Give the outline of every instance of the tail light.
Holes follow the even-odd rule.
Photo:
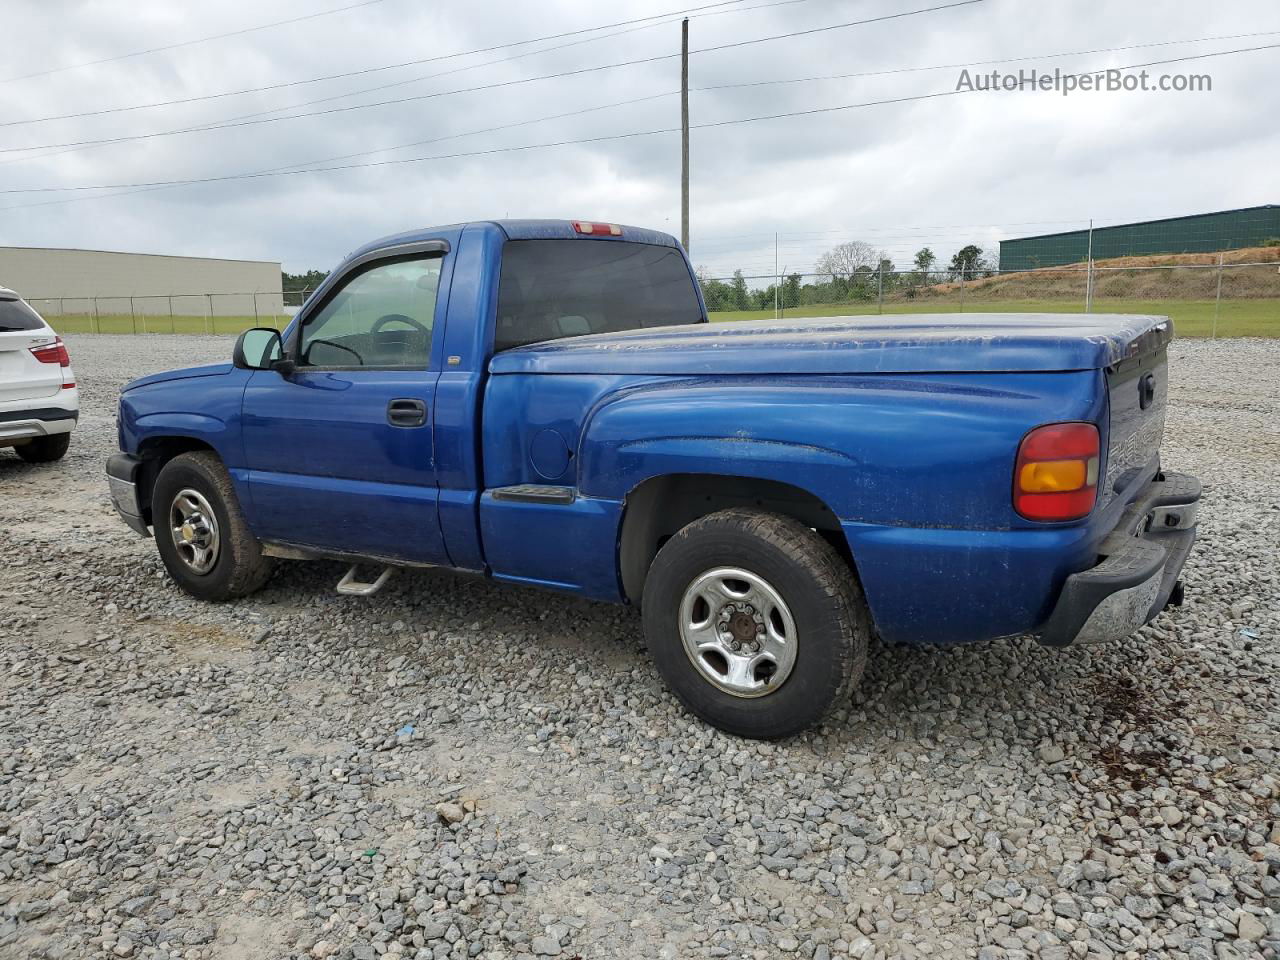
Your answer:
[[[581,221],[573,221],[572,224],[575,231],[580,234],[598,236],[622,236],[622,228],[615,224]]]
[[[1013,504],[1016,511],[1026,519],[1044,522],[1059,522],[1079,519],[1089,514],[1096,503],[1100,453],[1100,439],[1097,427],[1092,423],[1072,422],[1045,425],[1032,430],[1023,438],[1018,451],[1014,473]]]
[[[31,352],[38,362],[49,364],[57,364],[64,370],[62,388],[67,389],[74,387],[75,383],[70,374],[70,360],[68,352],[62,338],[58,336],[53,344],[31,349]]]
[[[70,366],[69,354],[61,337],[56,337],[54,343],[49,345],[31,349],[32,353],[39,362],[50,364],[56,363],[63,367]]]

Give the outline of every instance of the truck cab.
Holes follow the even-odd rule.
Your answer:
[[[283,333],[264,328],[242,333],[228,363],[156,374],[127,384],[120,399],[120,452],[107,463],[113,500],[133,530],[152,537],[174,581],[196,597],[225,601],[261,587],[278,559],[338,558],[386,569],[372,585],[344,577],[343,592],[371,592],[395,568],[438,566],[641,608],[650,648],[666,681],[688,707],[723,728],[749,736],[781,736],[813,723],[843,697],[860,672],[872,634],[894,643],[954,643],[1031,632],[1055,647],[1130,633],[1179,595],[1177,576],[1194,536],[1198,483],[1161,470],[1169,327],[1166,318],[967,316],[710,324],[685,251],[668,235],[640,228],[583,221],[494,221],[442,227],[384,238],[355,251],[326,279]]]

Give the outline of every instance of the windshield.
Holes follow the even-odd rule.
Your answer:
[[[511,241],[503,249],[497,316],[496,351],[566,337],[700,322],[704,320],[692,275],[680,251],[674,247],[619,241],[560,239]]]

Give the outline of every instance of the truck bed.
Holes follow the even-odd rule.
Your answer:
[[[985,313],[866,316],[696,324],[575,337],[531,345],[500,353],[489,364],[492,373],[763,374],[1037,372],[1102,369],[1166,343],[1172,337],[1172,324],[1163,316],[1096,314],[1009,314]]]

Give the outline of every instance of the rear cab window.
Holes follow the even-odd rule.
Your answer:
[[[675,247],[614,240],[563,239],[509,240],[503,247],[497,314],[495,353],[528,344],[582,335],[705,322],[694,280],[680,251]]]
[[[0,297],[0,333],[45,330],[45,324],[39,315],[23,301],[6,297]]]

